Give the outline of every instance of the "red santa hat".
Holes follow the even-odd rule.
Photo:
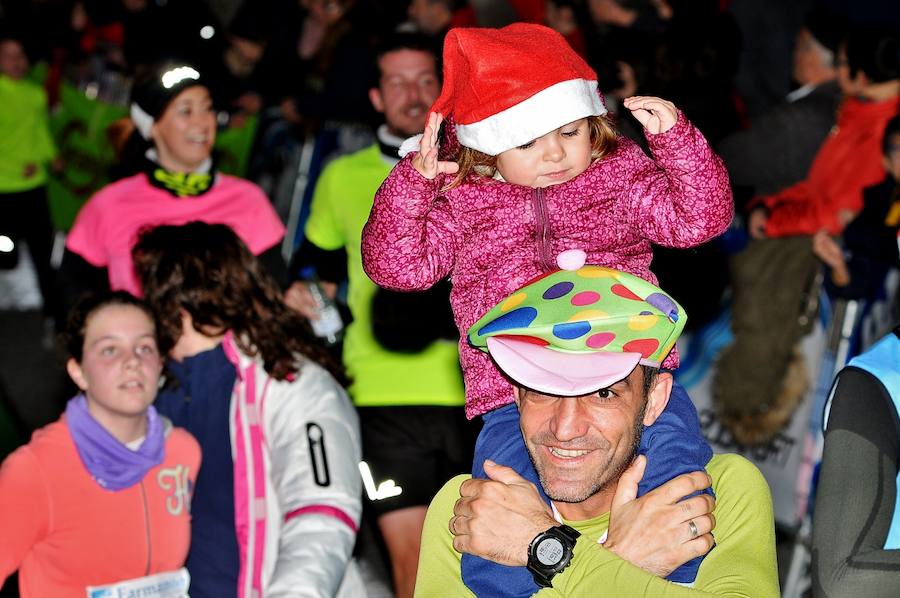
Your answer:
[[[601,115],[607,112],[597,88],[597,75],[555,30],[536,24],[516,23],[500,29],[478,28],[452,28],[446,36],[443,50],[444,74],[442,93],[430,110],[453,118],[456,124],[456,134],[461,145],[492,155],[520,146],[566,124],[588,116]]]

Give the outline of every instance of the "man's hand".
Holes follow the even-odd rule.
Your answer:
[[[768,209],[763,206],[758,206],[751,211],[748,216],[747,225],[748,234],[753,238],[759,240],[766,238],[766,226],[768,218]]]
[[[673,103],[657,97],[647,96],[632,96],[623,101],[624,105],[641,124],[646,130],[653,134],[664,133],[672,128],[677,120],[677,110]]]
[[[664,577],[679,566],[696,557],[706,554],[715,545],[711,530],[716,526],[712,511],[716,503],[710,495],[702,494],[683,500],[683,497],[711,486],[709,476],[702,471],[681,475],[636,499],[637,487],[646,467],[646,457],[640,455],[620,477],[611,508],[609,532],[604,546],[621,558],[657,576]]]
[[[529,545],[537,535],[558,523],[553,517],[549,507],[542,500],[535,486],[520,476],[511,468],[485,461],[485,471],[490,480],[468,479],[460,487],[460,498],[454,506],[454,514],[449,523],[450,531],[455,535],[453,546],[457,551],[472,554],[507,566],[526,566]]]
[[[447,161],[438,161],[438,132],[443,118],[441,114],[432,112],[429,115],[427,124],[420,142],[420,151],[412,158],[412,164],[423,177],[432,180],[440,173],[452,174],[458,172],[459,168],[457,162]]]
[[[308,319],[312,320],[318,318],[318,305],[309,289],[310,282],[302,281],[295,281],[287,290],[284,295],[284,301],[286,305]],[[337,288],[336,283],[326,282],[323,281],[319,283],[325,295],[332,299],[336,296]]]
[[[831,268],[831,276],[832,280],[836,286],[847,286],[850,282],[850,273],[841,247],[835,239],[831,237],[827,230],[824,229],[817,232],[812,239],[812,243],[813,253],[828,266]]]

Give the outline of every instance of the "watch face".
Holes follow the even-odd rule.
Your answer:
[[[540,541],[535,550],[535,555],[538,561],[543,565],[552,567],[556,565],[562,560],[564,553],[564,548],[562,543],[557,538],[549,537]]]

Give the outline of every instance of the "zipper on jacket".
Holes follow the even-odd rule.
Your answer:
[[[547,213],[543,188],[535,188],[532,193],[533,204],[535,213],[538,250],[539,265],[546,273],[556,269],[556,264],[552,255],[550,222]]]
[[[147,560],[145,576],[149,575],[151,571],[151,565],[152,545],[150,519],[146,492],[143,479],[140,483],[142,502],[143,500],[144,515],[147,545]]]

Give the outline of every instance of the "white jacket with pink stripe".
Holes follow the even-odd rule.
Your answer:
[[[361,515],[360,439],[357,415],[344,390],[321,366],[307,361],[291,380],[279,381],[267,375],[260,360],[242,353],[229,333],[223,341],[226,354],[237,370],[230,416],[232,454],[234,462],[235,514],[241,566],[238,593],[239,598],[312,597],[359,597],[367,594],[351,556]]]

